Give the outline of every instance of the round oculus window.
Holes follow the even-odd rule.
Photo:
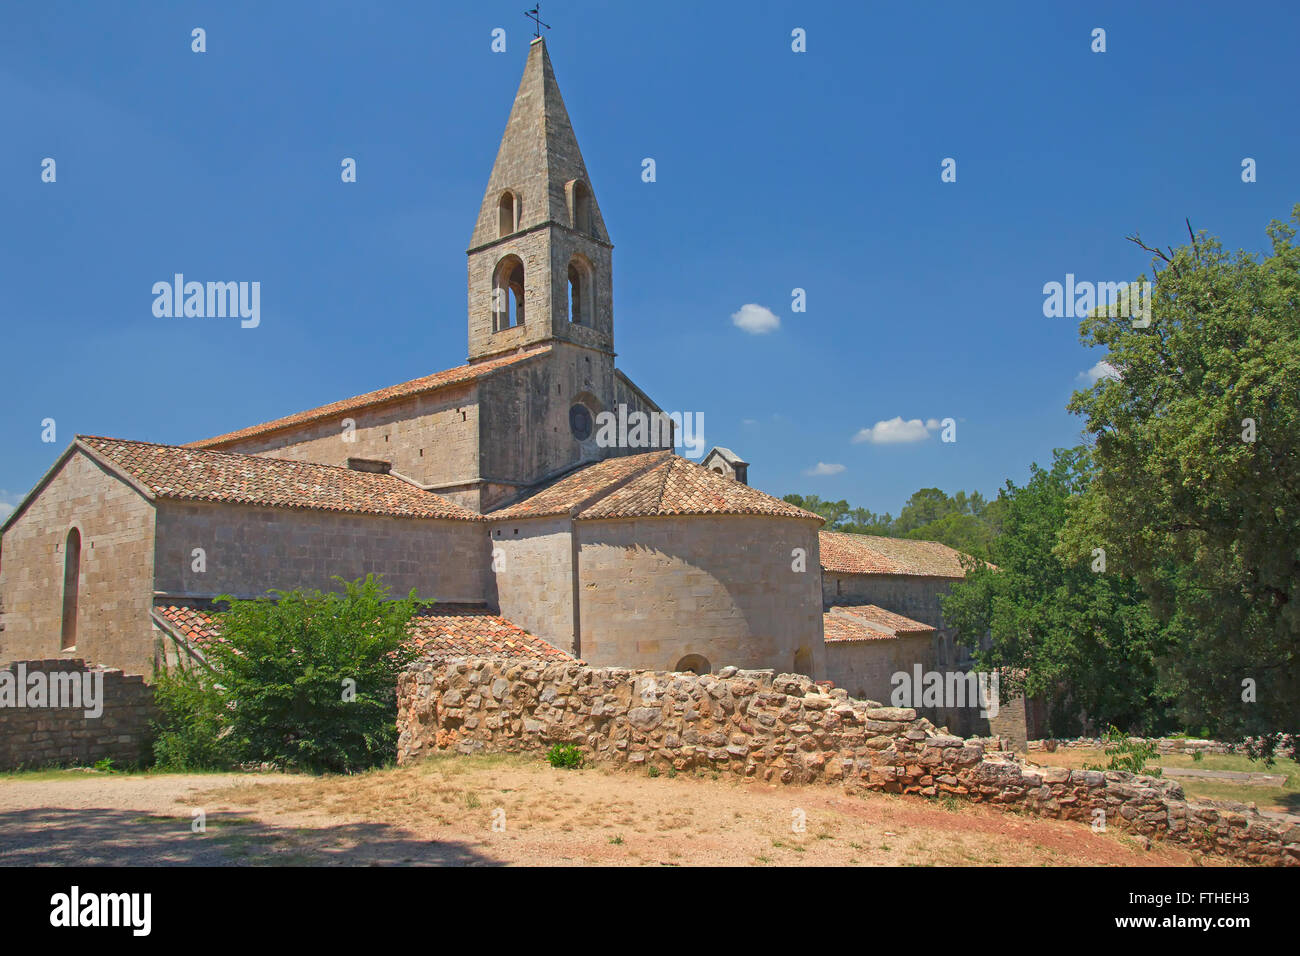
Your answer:
[[[572,406],[569,412],[570,429],[575,439],[579,441],[585,441],[592,436],[593,424],[591,411],[584,405],[579,403]]]

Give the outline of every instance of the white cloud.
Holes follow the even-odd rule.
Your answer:
[[[892,419],[878,422],[869,428],[860,429],[852,439],[854,443],[868,442],[878,444],[912,443],[926,440],[930,435],[930,431],[940,428],[940,421],[932,418],[924,422],[920,419],[905,420],[898,416]]]
[[[764,334],[774,331],[780,327],[780,319],[771,310],[756,304],[745,304],[735,313],[731,317],[733,324],[737,327],[750,334]]]
[[[805,476],[826,476],[839,474],[845,471],[845,466],[841,464],[818,462],[815,467],[804,471]]]
[[[1103,360],[1098,362],[1089,370],[1081,372],[1075,377],[1077,381],[1086,383],[1091,386],[1103,379],[1117,379],[1121,377],[1119,371],[1109,363]]]
[[[5,521],[15,508],[18,502],[18,498],[11,495],[7,492],[0,490],[0,522]]]

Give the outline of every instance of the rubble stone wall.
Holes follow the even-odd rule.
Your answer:
[[[1128,738],[1132,741],[1156,744],[1158,754],[1188,754],[1203,753],[1226,754],[1235,752],[1233,745],[1225,742],[1201,739],[1181,738]],[[1031,751],[1053,752],[1057,750],[1092,749],[1101,750],[1108,744],[1102,738],[1048,739],[1030,740],[1027,747]]]
[[[1092,824],[1102,819],[1108,827],[1252,862],[1300,865],[1300,829],[1261,817],[1186,803],[1182,789],[1171,781],[1114,771],[1102,772],[1026,766],[1011,753],[987,752],[981,742],[948,735],[912,710],[853,699],[842,689],[824,689],[801,675],[723,668],[715,676],[512,660],[472,658],[416,663],[399,678],[398,761],[404,764],[438,752],[538,752],[558,743],[576,744],[590,760],[628,766],[715,770],[776,783],[838,785],[850,791],[875,790],[934,797],[947,794],[1012,810]]]

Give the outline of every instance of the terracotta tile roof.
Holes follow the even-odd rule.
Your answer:
[[[164,621],[173,634],[194,645],[201,646],[216,636],[216,629],[213,613],[210,609],[174,604],[156,604],[153,613]]]
[[[932,626],[912,620],[874,605],[838,605],[826,611],[823,616],[824,638],[825,642],[877,640],[893,640],[900,637],[923,636],[932,634],[936,631]]]
[[[724,514],[762,515],[812,519],[821,522],[821,517],[731,479],[711,472],[700,465],[673,454],[662,462],[596,501],[577,515],[582,519]]]
[[[78,440],[93,453],[110,460],[160,498],[227,502],[266,506],[405,517],[482,520],[480,516],[435,493],[424,491],[392,475],[355,471],[344,467],[93,436],[78,436]]]
[[[824,639],[826,643],[879,640],[897,640],[897,635],[873,628],[867,622],[848,615],[838,615],[826,612],[823,616]]]
[[[425,653],[425,657],[482,656],[525,657],[553,662],[574,660],[571,656],[521,628],[504,618],[477,605],[436,604],[426,613],[419,614],[412,620],[411,629],[414,641]]]
[[[501,369],[546,353],[550,347],[545,347],[472,364],[464,365],[388,387],[204,440],[189,443],[184,447],[199,448],[213,448],[251,438],[396,400],[483,378]]]
[[[409,628],[413,643],[423,651],[426,657],[492,656],[529,658],[551,662],[574,660],[571,656],[480,605],[446,603],[435,605],[413,617]],[[160,602],[154,606],[154,613],[173,634],[200,649],[219,633],[219,615],[213,609]]]
[[[935,542],[824,531],[819,532],[820,542],[820,561],[822,568],[833,572],[863,574],[889,574],[961,578],[966,575],[960,564],[961,553],[945,545]]]
[[[621,483],[672,457],[673,451],[665,449],[641,454],[609,458],[580,468],[550,483],[523,500],[492,512],[490,518],[519,518],[569,514],[602,496]]]

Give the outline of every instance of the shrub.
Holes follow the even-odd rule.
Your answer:
[[[551,747],[545,757],[553,768],[576,769],[581,767],[584,761],[583,753],[575,744],[556,744]]]
[[[349,583],[335,577],[343,586],[342,593],[313,590],[276,591],[256,600],[218,599],[230,603],[222,618],[220,639],[212,642],[207,655],[225,697],[233,703],[229,710],[230,730],[245,760],[316,772],[351,772],[391,762],[396,756],[396,685],[399,672],[419,654],[408,640],[407,626],[416,609],[416,591],[403,600],[389,600],[389,591],[372,574]]]
[[[1157,745],[1153,742],[1130,739],[1127,734],[1111,724],[1103,736],[1104,753],[1111,758],[1107,767],[1085,764],[1085,769],[1125,771],[1137,774],[1146,774],[1152,776],[1162,776],[1162,769],[1158,767],[1147,769],[1146,764],[1152,760],[1159,760]]]
[[[164,770],[184,771],[229,769],[235,762],[223,737],[229,730],[224,699],[215,685],[212,673],[203,667],[179,667],[171,671],[156,671],[153,686],[158,715],[153,724],[154,732],[153,753],[156,766]]]

